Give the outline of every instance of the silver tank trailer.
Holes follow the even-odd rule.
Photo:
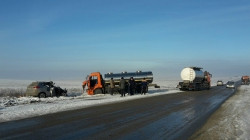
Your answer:
[[[204,78],[204,73],[201,69],[203,68],[195,67],[186,67],[188,68],[184,68],[181,72],[181,78],[185,84],[186,83],[201,82]]]
[[[153,73],[151,71],[141,72],[143,71],[129,72],[125,72],[127,71],[120,73],[108,73],[104,75],[104,80],[107,82],[109,82],[110,78],[113,78],[115,82],[119,82],[121,77],[124,77],[125,80],[129,80],[131,76],[132,77],[134,78],[136,82],[141,82],[143,79],[144,78],[149,82],[147,83],[152,83],[153,81]]]

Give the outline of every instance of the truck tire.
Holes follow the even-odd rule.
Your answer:
[[[102,92],[103,94],[102,89],[96,89],[95,91],[94,89],[94,94],[102,94]]]
[[[43,92],[41,93],[39,93],[38,97],[41,98],[46,98],[46,94]]]

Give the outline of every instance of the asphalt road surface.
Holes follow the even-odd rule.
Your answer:
[[[214,87],[210,90],[194,91],[172,94],[156,96],[134,100],[124,102],[91,107],[82,109],[63,112],[15,121],[10,122],[0,123],[0,139],[66,139],[64,140],[73,139],[151,139],[187,139],[198,129],[202,126],[210,115],[229,97],[234,94],[235,90],[233,89],[227,89],[225,87]]]

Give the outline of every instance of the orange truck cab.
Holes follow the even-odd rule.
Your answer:
[[[100,72],[95,72],[91,73],[88,77],[87,75],[87,79],[82,83],[83,91],[84,92],[86,86],[89,88],[86,90],[88,94],[88,95],[92,95],[97,94],[105,93],[104,82],[103,78]]]
[[[249,78],[250,80],[249,76],[242,76],[241,81],[242,81],[242,85],[248,85],[249,83]]]

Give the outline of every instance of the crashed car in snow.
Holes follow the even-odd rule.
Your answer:
[[[51,81],[50,82],[36,81],[38,82],[33,82],[29,85],[28,86],[26,92],[26,96],[32,96],[42,98],[57,96],[57,97],[62,96],[67,96],[67,90],[65,89],[63,89],[58,86],[53,86],[56,84]]]

